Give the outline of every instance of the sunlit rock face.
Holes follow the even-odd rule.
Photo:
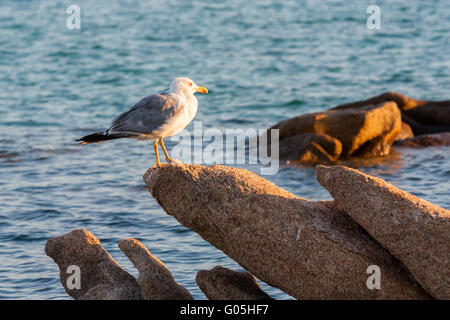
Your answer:
[[[316,166],[316,173],[319,183],[327,189],[341,208],[406,266],[415,278],[429,294],[436,298],[443,299],[450,299],[450,279],[449,275],[450,257],[450,211],[412,195],[380,179],[350,168],[339,166]]]
[[[76,229],[64,235],[48,239],[44,251],[59,265],[61,282],[67,293],[75,299],[80,300],[139,300],[143,299],[152,300],[193,300],[192,295],[182,286],[176,282],[167,267],[147,250],[140,241],[133,239],[123,239],[119,241],[119,247],[132,262],[139,272],[139,276],[137,280],[119,265],[102,246],[98,238],[85,229]],[[67,269],[72,266],[77,269]],[[80,277],[76,281],[75,277]]]
[[[390,154],[393,141],[409,139],[420,135],[434,133],[444,133],[450,131],[450,100],[440,101],[416,100],[394,92],[387,92],[380,95],[364,100],[341,105],[325,111],[306,114],[284,120],[276,124],[269,129],[279,129],[280,145],[280,159],[296,163],[325,163],[350,158],[368,158],[384,156]],[[417,142],[400,142],[396,145],[418,146],[447,145],[444,139],[418,138]]]
[[[198,233],[201,237],[222,251],[259,279],[282,290],[298,299],[423,299],[428,297],[400,262],[390,254],[345,213],[296,196],[249,171],[222,166],[207,166],[178,164],[157,168],[150,168],[143,177],[151,193],[166,212],[174,217],[182,224]],[[367,287],[367,268],[372,265],[378,265],[383,271],[381,290],[372,290]]]
[[[122,268],[110,255],[102,246],[98,238],[87,230],[83,229],[76,229],[62,236],[54,237],[47,241],[45,248],[46,254],[52,258],[59,266],[61,282],[67,293],[75,299],[80,300],[129,300],[142,299],[141,291],[136,279]],[[79,288],[76,283],[76,279],[69,278],[78,276],[75,272],[68,272],[69,266],[75,266],[79,269]]]
[[[280,142],[280,159],[285,160],[290,160],[294,157],[298,161],[303,162],[302,153],[297,151],[312,148],[317,145],[324,150],[332,150],[327,152],[329,160],[333,161],[340,157],[359,156],[357,157],[381,156],[389,154],[392,143],[402,128],[401,113],[395,102],[390,101],[379,104],[340,110],[331,110],[303,115],[282,121],[270,128],[279,130]],[[305,142],[306,133],[319,135]],[[298,157],[295,152],[299,153]]]
[[[134,265],[139,272],[139,276],[137,280],[140,287],[143,298],[149,300],[192,300],[193,298],[189,291],[180,284],[176,282],[166,265],[150,253],[148,249],[139,241],[135,239],[121,239],[118,244],[120,249],[124,252]]]

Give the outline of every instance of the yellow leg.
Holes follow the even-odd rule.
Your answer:
[[[172,160],[167,151],[164,144],[162,136],[160,139],[159,137],[159,141],[162,148],[164,152],[167,162],[170,162]]]
[[[154,148],[156,159],[156,165],[157,167],[161,167],[162,166],[159,160],[158,149],[158,143],[157,145],[158,140],[155,140],[154,143]]]

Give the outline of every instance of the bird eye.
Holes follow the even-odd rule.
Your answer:
[[[193,84],[194,83],[190,82],[188,84],[191,88]]]

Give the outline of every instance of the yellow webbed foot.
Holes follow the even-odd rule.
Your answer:
[[[168,165],[170,164],[167,163],[160,163],[158,164],[157,162],[156,167],[160,168]]]

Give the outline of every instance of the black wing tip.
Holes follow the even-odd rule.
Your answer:
[[[105,137],[107,140],[107,136],[105,136],[104,132],[95,132],[97,133],[90,134],[75,140],[76,141],[78,142],[81,141],[80,144],[86,144],[95,142],[99,142],[105,140]]]
[[[77,143],[78,146],[82,145],[89,144],[89,142],[84,141],[80,139],[75,140],[75,141],[80,143]]]
[[[84,141],[83,138],[80,138],[73,141],[78,142],[77,144],[78,146],[88,144],[91,142]]]
[[[83,137],[75,140],[75,141],[79,142],[80,141],[79,145],[104,142],[110,140],[124,138],[128,138],[137,136],[137,134],[131,133],[119,132],[111,134],[107,134],[104,132],[98,132]]]

